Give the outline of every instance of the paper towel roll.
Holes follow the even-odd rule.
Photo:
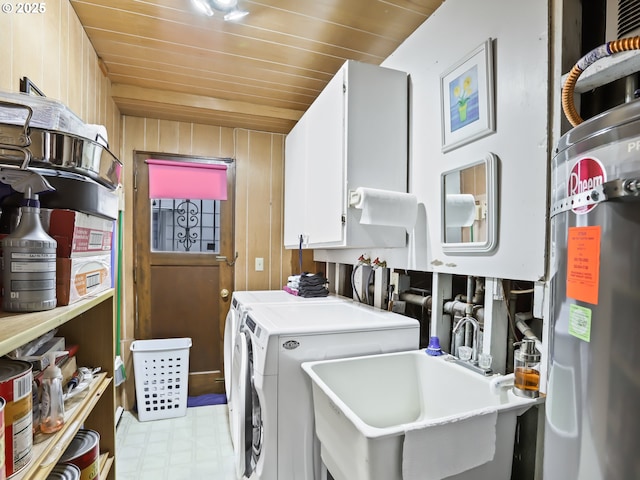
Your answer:
[[[361,187],[354,192],[351,192],[351,205],[356,208],[362,210],[360,224],[403,227],[409,231],[416,223],[418,203],[415,195],[406,193]]]
[[[445,223],[447,228],[454,227],[468,227],[473,224],[476,216],[476,206],[474,196],[470,194],[447,194],[445,204]]]

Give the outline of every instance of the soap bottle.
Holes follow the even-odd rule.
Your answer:
[[[439,341],[439,338],[436,336],[431,336],[429,342],[429,343],[425,351],[427,355],[434,356],[439,356],[443,355]]]
[[[537,350],[534,340],[525,338],[520,342],[515,343],[514,346],[520,346],[520,348],[514,352],[514,385],[513,392],[517,395],[529,398],[536,398],[539,396],[540,376],[540,363],[541,355]]]
[[[40,419],[41,417],[40,430],[44,433],[53,433],[61,429],[64,424],[64,408],[63,389],[62,382],[63,378],[61,370],[55,363],[55,352],[51,352],[49,366],[45,369],[42,380],[41,407]]]

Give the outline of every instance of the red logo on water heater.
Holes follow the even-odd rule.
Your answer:
[[[572,168],[570,173],[568,185],[568,196],[571,196],[589,192],[598,186],[606,182],[606,172],[602,164],[596,159],[587,157],[579,160]],[[573,212],[577,214],[585,214],[592,210],[597,204],[579,206],[572,208]]]

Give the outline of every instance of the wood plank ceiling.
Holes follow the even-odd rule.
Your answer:
[[[445,0],[239,0],[239,7],[250,14],[238,21],[225,22],[220,12],[211,17],[200,15],[190,0],[70,0],[100,59],[102,67],[112,82],[114,100],[123,114],[287,133],[347,58],[379,65]]]

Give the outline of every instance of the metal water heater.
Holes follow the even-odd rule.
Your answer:
[[[547,393],[544,453],[544,480],[627,480],[640,477],[640,416],[637,410],[640,403],[640,209],[640,101],[634,101],[608,111],[575,127],[561,139],[552,166],[551,229],[551,282],[553,314],[550,339],[550,373]]]

